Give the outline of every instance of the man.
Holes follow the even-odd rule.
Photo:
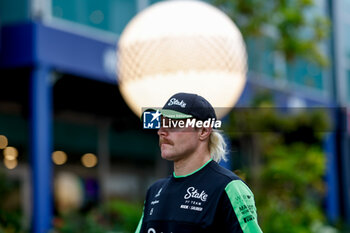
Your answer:
[[[143,214],[136,231],[143,233],[215,233],[262,232],[258,224],[253,194],[244,182],[232,172],[220,166],[217,162],[225,158],[225,149],[226,145],[221,134],[210,126],[205,128],[203,122],[216,120],[216,114],[210,103],[199,95],[186,93],[178,93],[171,97],[160,111],[162,115],[161,126],[158,132],[162,158],[173,162],[174,172],[170,177],[157,181],[147,191]]]

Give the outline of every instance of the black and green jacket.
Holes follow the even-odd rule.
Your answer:
[[[240,178],[230,171],[222,167],[215,162],[211,160],[198,170],[188,175],[179,177],[174,174],[166,179],[159,180],[149,188],[146,197],[143,215],[137,228],[135,233],[237,233],[241,232],[248,233],[253,233],[262,232],[258,224],[257,215],[253,194],[247,186]]]

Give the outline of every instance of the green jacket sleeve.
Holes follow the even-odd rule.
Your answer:
[[[241,229],[243,233],[263,233],[258,224],[257,215],[257,210],[255,206],[254,195],[245,183],[240,180],[233,180],[226,186],[225,191],[227,195],[229,201],[228,205],[234,210],[229,212],[234,216],[231,217],[238,221],[237,227]],[[228,224],[230,223],[225,223]]]

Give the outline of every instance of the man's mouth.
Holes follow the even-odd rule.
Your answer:
[[[171,141],[164,139],[160,139],[159,144],[159,146],[162,146],[164,144],[172,145],[173,143]]]

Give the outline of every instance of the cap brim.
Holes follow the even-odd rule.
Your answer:
[[[141,120],[143,120],[143,116],[144,112],[146,112],[155,111],[153,112],[159,111],[162,115],[162,116],[173,119],[184,119],[191,118],[194,116],[187,114],[185,114],[177,111],[166,109],[162,109],[151,108],[144,110],[141,116]]]
[[[165,117],[173,119],[183,119],[192,118],[193,116],[191,115],[182,113],[174,110],[166,109],[159,109],[160,113]]]

